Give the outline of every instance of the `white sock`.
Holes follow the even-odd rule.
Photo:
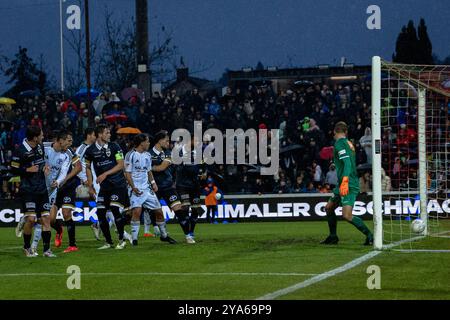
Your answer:
[[[144,213],[144,233],[150,233],[151,219],[149,214],[148,211],[145,210]]]
[[[37,248],[38,245],[41,238],[42,227],[41,224],[35,224],[34,229],[33,241],[31,247],[33,248]]]
[[[132,236],[131,235],[124,230],[124,240],[128,239]]]
[[[132,238],[133,240],[137,240],[138,238],[140,226],[140,221],[131,221],[131,226]]]
[[[168,236],[166,228],[166,223],[164,222],[157,222],[157,224],[159,228],[161,235],[162,238],[166,238]]]
[[[114,227],[113,226],[115,227],[115,221],[114,216],[111,211],[107,211],[106,216],[108,220],[110,229]]]

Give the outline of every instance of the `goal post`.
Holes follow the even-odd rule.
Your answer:
[[[372,60],[372,102],[371,117],[372,121],[371,125],[372,137],[372,181],[373,203],[374,238],[374,248],[381,251],[383,244],[383,235],[382,196],[381,173],[381,92],[381,57],[375,56]]]
[[[449,155],[450,145],[450,66],[438,65],[410,65],[387,62],[376,56],[372,58],[372,95],[371,118],[372,140],[372,181],[374,236],[374,249],[381,250],[396,245],[409,250],[425,250],[442,249],[450,251],[450,159]],[[411,229],[411,223],[418,218],[424,221],[425,227],[422,233],[417,233]]]
[[[426,100],[426,91],[422,88],[418,88],[418,118],[417,123],[418,133],[418,152],[419,188],[420,210],[420,216],[421,220],[425,223],[425,228],[421,235],[427,236],[428,232],[427,228],[428,224],[428,218],[427,205],[428,201],[427,192],[427,165],[426,134]]]

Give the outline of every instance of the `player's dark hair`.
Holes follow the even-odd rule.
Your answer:
[[[70,131],[66,130],[60,130],[57,134],[56,136],[56,140],[63,140],[67,139],[68,136],[72,136],[72,133]]]
[[[84,131],[84,139],[86,140],[88,136],[92,134],[93,133],[95,133],[95,128],[93,127],[87,127]]]
[[[342,121],[341,121],[337,123],[336,124],[334,128],[334,132],[338,133],[342,133],[347,134],[348,130],[348,127],[346,123]]]
[[[164,139],[169,136],[168,131],[164,130],[162,130],[158,132],[155,135],[155,143],[157,143],[161,140]]]
[[[99,135],[100,134],[101,134],[106,130],[110,128],[105,124],[100,124],[95,128],[95,133],[97,138]]]
[[[134,147],[138,147],[140,144],[148,139],[148,135],[144,133],[143,133],[136,135],[133,139],[133,145]]]
[[[39,126],[35,126],[31,125],[27,127],[26,133],[26,137],[29,141],[35,138],[36,137],[40,136],[42,130],[41,129]]]
[[[56,138],[59,132],[59,130],[52,130],[48,135],[47,139],[50,141],[54,141],[52,142],[56,141]]]

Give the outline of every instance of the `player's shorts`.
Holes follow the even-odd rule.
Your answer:
[[[31,216],[39,218],[42,216],[47,216],[50,214],[50,210],[51,206],[49,202],[49,198],[47,193],[43,194],[24,194],[22,197],[23,208],[25,216]]]
[[[181,204],[183,206],[189,206],[193,208],[199,207],[201,206],[200,195],[200,191],[196,189],[179,188],[177,189],[179,196],[180,194]]]
[[[339,193],[339,190],[333,190],[333,195],[329,200],[329,202],[333,202],[337,204],[339,206],[349,206],[353,207],[356,201],[359,192],[360,191],[356,190],[349,189],[349,193],[345,196],[341,196]]]
[[[70,209],[74,210],[75,208],[76,189],[61,189],[63,190],[58,190],[58,191],[54,205],[56,205],[56,207],[66,209]]]
[[[130,203],[127,187],[126,186],[108,190],[100,188],[97,198],[97,209],[108,209],[111,207],[118,207],[122,212],[129,209]]]
[[[152,191],[148,189],[144,190],[142,194],[139,196],[130,190],[129,189],[130,200],[131,206],[130,207],[131,209],[135,208],[139,208],[142,207],[151,210],[156,210],[161,208],[161,205],[155,193]]]
[[[177,205],[181,203],[179,199],[179,197],[176,190],[173,188],[169,188],[171,189],[159,190],[158,189],[157,195],[158,199],[164,199],[167,204],[170,208],[172,208]]]

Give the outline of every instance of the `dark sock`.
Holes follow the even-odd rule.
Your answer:
[[[190,226],[189,217],[185,209],[181,209],[175,213],[178,221],[185,235],[189,234],[190,230]]]
[[[118,233],[119,240],[122,241],[123,239],[125,222],[125,218],[123,216],[120,212],[120,209],[117,207],[111,207],[111,211],[114,216],[116,226]]]
[[[23,234],[24,244],[24,249],[29,249],[31,246],[31,240],[32,236],[31,234],[27,235],[28,234]]]
[[[75,237],[75,224],[73,220],[71,219],[66,221],[65,220],[65,224],[67,229],[69,240],[69,246],[76,246]]]
[[[44,251],[45,252],[50,249],[51,233],[51,231],[42,231],[42,239],[43,243]]]
[[[353,225],[361,232],[365,235],[368,236],[372,236],[372,234],[361,218],[354,216],[353,215],[352,221],[349,222]]]
[[[189,220],[190,220],[190,233],[194,233],[195,227],[197,223],[198,219],[199,216],[203,214],[203,208],[199,207],[200,208],[192,208],[192,213]]]
[[[335,213],[334,210],[327,210],[326,214],[330,233],[330,235],[335,236],[337,235],[337,218]]]
[[[62,233],[62,222],[59,220],[55,220],[55,221],[51,223],[51,227],[59,234]]]
[[[195,228],[198,218],[191,216],[190,215],[189,222],[189,227],[190,225],[189,233],[193,234],[195,229]]]
[[[97,215],[99,220],[99,224],[106,241],[108,243],[112,245],[113,243],[111,237],[109,225],[109,223],[106,217],[106,210],[104,209],[97,209]]]
[[[154,227],[157,226],[156,218],[155,213],[154,211],[150,211],[149,214],[152,226]]]

